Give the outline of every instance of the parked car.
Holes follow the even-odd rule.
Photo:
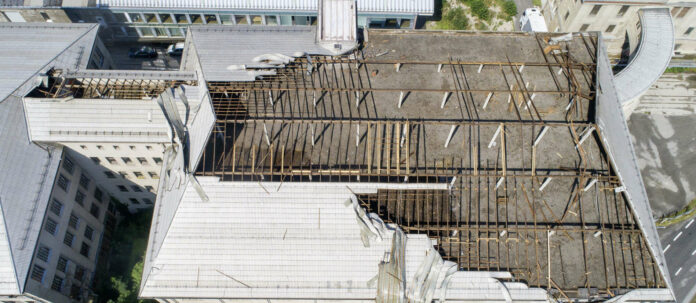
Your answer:
[[[171,56],[181,56],[183,52],[184,48],[184,44],[183,42],[179,42],[171,45],[167,48],[167,54]]]
[[[147,46],[143,46],[140,48],[131,48],[128,53],[129,57],[134,58],[156,58],[158,54],[157,54],[156,50],[151,47]]]

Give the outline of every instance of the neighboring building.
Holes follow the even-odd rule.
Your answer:
[[[302,26],[317,25],[317,0],[265,0],[261,1],[231,0],[218,1],[214,0],[154,0],[140,1],[118,0],[74,0],[52,1],[18,0],[0,3],[0,21],[21,22],[79,22],[100,23],[105,31],[104,37],[116,39],[135,39],[155,41],[168,41],[183,40],[189,25],[219,24],[224,25],[263,25]],[[434,0],[383,1],[379,0],[362,0],[357,3],[358,16],[357,25],[363,27],[414,28],[419,17],[430,16],[434,13]]]
[[[644,8],[666,7],[670,10],[674,23],[674,34],[675,38],[674,51],[675,55],[683,55],[696,54],[696,5],[696,1],[658,0],[607,1],[559,0],[542,0],[542,11],[550,30],[557,32],[596,31],[602,32],[607,42],[610,58],[618,60],[623,50],[628,50],[627,55],[637,47],[641,28],[638,12]],[[625,42],[631,47],[623,47]]]
[[[0,41],[4,42],[0,54],[0,149],[0,206],[2,210],[0,229],[0,301],[87,302],[92,294],[90,290],[101,243],[110,241],[102,236],[107,225],[112,225],[114,208],[107,192],[102,189],[77,161],[77,156],[59,145],[31,143],[22,98],[46,78],[40,76],[55,67],[85,68],[93,62],[99,40],[97,36],[98,26],[93,24],[26,24],[0,24]]]

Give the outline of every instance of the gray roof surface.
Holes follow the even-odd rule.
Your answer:
[[[620,102],[625,103],[639,96],[647,90],[663,73],[670,61],[673,53],[674,39],[674,28],[670,12],[668,8],[643,8],[640,12],[640,20],[642,28],[640,42],[636,51],[626,67],[615,76],[615,83]]]
[[[597,124],[602,135],[602,140],[611,159],[612,165],[625,189],[624,193],[629,205],[633,211],[637,222],[647,241],[649,249],[654,256],[663,277],[669,289],[673,290],[660,240],[656,229],[647,195],[640,172],[627,124],[622,110],[620,98],[618,98],[620,90],[615,84],[603,41],[600,36],[599,43],[597,65],[597,81],[601,89],[598,89],[596,116]]]
[[[44,71],[54,65],[61,66],[81,66],[90,57],[82,54],[92,47],[98,26],[90,24],[71,25],[62,25],[46,23],[38,24],[27,23],[19,25],[12,23],[0,24],[0,71],[0,173],[0,202],[13,262],[0,264],[0,273],[8,273],[8,267],[14,266],[16,287],[10,287],[10,283],[3,283],[1,291],[8,292],[23,291],[46,208],[62,153],[60,148],[43,148],[30,142],[21,97],[35,86],[34,77],[39,71]]]
[[[187,43],[187,48],[192,44],[197,54],[204,77],[206,81],[253,81],[256,76],[264,74],[274,74],[274,71],[252,71],[243,68],[263,68],[270,69],[282,67],[282,65],[272,65],[267,63],[257,62],[253,59],[263,55],[281,54],[285,56],[294,57],[305,54],[332,55],[332,53],[315,43],[315,27],[303,26],[215,26],[208,25],[204,26],[192,26],[189,31],[192,43]],[[183,62],[181,66],[187,66]]]

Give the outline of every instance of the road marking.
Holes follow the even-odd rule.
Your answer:
[[[663,251],[664,254],[671,246],[671,243],[670,245],[669,243]]]
[[[693,222],[694,224],[694,219],[691,219],[687,225],[686,224],[685,229],[688,228],[689,228],[689,227]]]
[[[682,267],[681,267],[676,271],[675,276],[678,276],[682,269]]]
[[[683,232],[679,232],[673,239],[673,241],[675,241],[681,236]]]

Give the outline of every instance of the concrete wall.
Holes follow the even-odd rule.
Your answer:
[[[629,37],[630,49],[634,50],[640,36],[640,28],[638,12],[641,8],[650,6],[621,3],[601,4],[576,0],[544,0],[542,4],[542,11],[550,31],[566,32],[589,31],[602,31],[610,59],[617,59],[621,54],[622,47],[627,33]],[[696,54],[696,1],[674,1],[666,4],[672,11],[676,34],[675,53],[680,54]],[[591,13],[596,4],[601,8],[596,14]],[[691,7],[684,14],[680,14],[685,7]],[[685,34],[690,27],[695,27],[689,34]],[[622,12],[624,6],[629,7]],[[611,24],[614,28],[609,31]]]
[[[0,15],[0,22],[9,22],[9,21],[5,14],[9,12],[18,12],[26,22],[45,22],[68,23],[72,21],[70,19],[62,8],[22,8],[0,7],[0,12],[4,13]]]
[[[88,143],[72,142],[63,144],[78,154],[75,158],[92,176],[100,184],[115,198],[127,206],[130,211],[134,212],[140,209],[152,207],[156,197],[156,191],[159,180],[165,145],[159,144],[127,143]],[[141,165],[140,160],[145,160]]]
[[[71,302],[71,289],[74,297],[76,291],[85,303],[88,298],[89,288],[96,269],[97,260],[104,230],[104,223],[110,204],[108,193],[98,185],[94,177],[81,167],[71,152],[65,152],[56,179],[38,240],[25,291],[27,293],[52,302]],[[41,282],[31,278],[31,272],[36,265],[45,269]],[[41,245],[50,248],[48,262],[39,259],[37,255]],[[57,223],[57,228],[55,234],[48,233],[45,228],[49,219]],[[69,261],[66,272],[60,272],[57,268],[61,256]],[[61,291],[57,291],[51,288],[55,276],[63,279]],[[63,176],[69,180],[67,191],[58,186],[59,176]],[[52,211],[52,204],[54,199],[62,203],[61,211],[57,214]],[[74,235],[72,247],[63,243],[67,232]],[[89,246],[89,252],[86,257],[80,253],[83,243]],[[84,275],[81,281],[77,280],[76,273],[79,267],[84,269]],[[71,214],[75,216],[78,220],[77,228],[70,227]],[[103,195],[100,201],[94,197],[98,187]],[[91,240],[87,237],[85,232],[88,227],[93,230]],[[75,201],[79,191],[84,197],[82,202]],[[81,176],[85,176],[85,180],[89,180],[87,184],[80,184]],[[67,161],[72,163],[72,170],[68,169]]]

